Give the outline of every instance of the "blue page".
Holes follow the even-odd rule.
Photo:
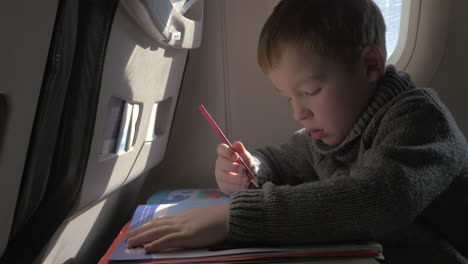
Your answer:
[[[186,189],[180,190],[165,190],[156,193],[148,199],[148,204],[138,206],[130,224],[129,231],[157,217],[166,214],[177,214],[195,208],[224,204],[229,202],[229,198],[218,190]],[[122,240],[115,249],[109,258],[108,261],[125,260],[137,260],[152,259],[152,254],[147,254],[142,247],[132,249],[128,249],[126,241]]]

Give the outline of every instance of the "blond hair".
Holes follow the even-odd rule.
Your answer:
[[[264,25],[258,43],[258,62],[263,71],[267,73],[277,65],[285,48],[291,47],[300,48],[304,51],[311,51],[325,58],[334,60],[348,67],[353,67],[360,54],[360,50],[369,45],[376,45],[381,51],[384,58],[386,58],[385,35],[385,22],[378,6],[371,0],[282,0],[276,7]]]

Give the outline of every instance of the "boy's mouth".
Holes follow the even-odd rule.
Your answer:
[[[317,140],[322,138],[324,134],[324,130],[322,129],[316,129],[312,130],[309,130],[311,137]]]

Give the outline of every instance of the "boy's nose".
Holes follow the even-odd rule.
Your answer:
[[[293,116],[294,120],[299,121],[306,119],[314,115],[313,114],[309,109],[308,109],[297,104],[293,104]]]

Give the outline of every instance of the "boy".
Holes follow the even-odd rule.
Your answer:
[[[177,215],[163,216],[128,234],[128,246],[143,244],[148,252],[173,247],[205,247],[227,240],[251,244],[287,244],[341,242],[375,239],[383,245],[387,263],[466,263],[467,218],[463,196],[467,189],[467,144],[450,113],[432,89],[417,89],[407,74],[396,70],[393,66],[385,66],[385,24],[378,8],[371,0],[282,0],[264,26],[259,40],[258,57],[260,66],[280,93],[287,98],[293,109],[293,117],[305,127],[296,132],[286,144],[267,147],[250,154],[239,141],[234,143],[235,152],[223,144],[219,144],[215,172],[218,187],[232,198],[229,205],[201,208]],[[248,189],[249,184],[244,168],[236,161],[240,155],[254,171],[262,189]]]

